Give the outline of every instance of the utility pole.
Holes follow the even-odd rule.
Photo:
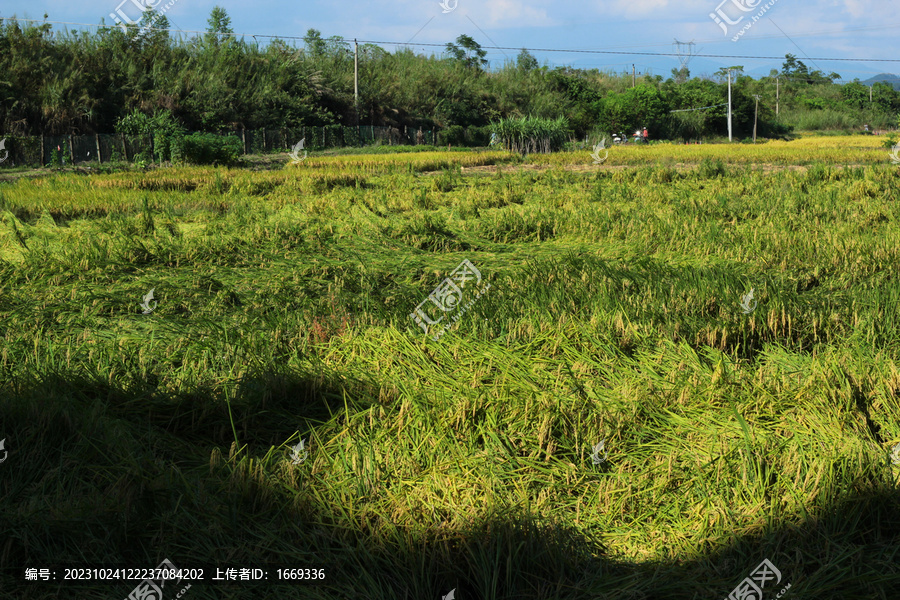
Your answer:
[[[633,63],[633,89],[636,85],[635,72],[635,66]]]
[[[754,123],[753,140],[755,144],[757,135],[757,127],[758,107],[760,95],[755,95],[756,101],[756,106],[754,118]]]
[[[731,68],[728,71],[728,129],[729,141],[732,142],[732,102],[731,79]]]
[[[780,78],[776,76],[776,116],[780,115],[779,114],[779,102],[780,82]]]
[[[355,109],[356,123],[357,129],[359,126],[359,120],[358,97],[358,46],[356,38],[354,40],[354,91]]]
[[[872,101],[872,93],[874,85],[875,84],[871,85],[870,86],[870,104]]]

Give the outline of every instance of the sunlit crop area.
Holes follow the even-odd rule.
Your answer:
[[[870,136],[732,145],[610,147],[607,161],[594,165],[590,150],[523,156],[503,151],[309,157],[274,171],[189,167],[90,175],[64,174],[0,184],[0,420],[9,457],[0,467],[0,515],[4,552],[26,556],[38,566],[66,563],[157,565],[166,556],[176,564],[289,565],[327,570],[317,586],[191,587],[190,598],[438,598],[453,587],[460,599],[724,598],[765,558],[779,571],[792,598],[883,598],[900,567],[897,489],[900,465],[890,454],[900,440],[900,169]],[[411,316],[427,299],[467,259],[491,288],[476,298],[462,288],[463,312],[436,342]],[[79,587],[78,598],[125,598],[134,586],[91,584]],[[57,598],[59,590],[15,584],[15,598]]]

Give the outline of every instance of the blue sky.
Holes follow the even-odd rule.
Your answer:
[[[484,46],[495,46],[619,52],[673,53],[673,41],[695,42],[695,52],[704,54],[779,57],[791,52],[813,69],[839,73],[845,80],[864,79],[880,73],[900,73],[900,54],[897,42],[900,24],[897,5],[886,0],[833,0],[812,3],[793,0],[629,0],[566,2],[547,0],[444,0],[447,13],[438,0],[358,0],[299,2],[268,0],[176,0],[166,13],[174,29],[203,30],[213,6],[225,7],[236,33],[254,34],[302,37],[309,28],[319,29],[325,38],[336,34],[345,38],[385,42],[408,42],[415,52],[440,53],[442,48],[423,44],[444,44],[465,33]],[[66,0],[2,0],[0,16],[41,19],[46,12],[50,21],[114,24],[110,15],[123,0],[92,0],[77,3]],[[541,64],[630,72],[633,63],[638,73],[651,72],[667,78],[678,64],[678,57],[534,51]],[[711,74],[723,66],[743,65],[747,73],[759,77],[780,66],[784,58],[694,58],[689,66],[693,75]],[[487,50],[493,65],[516,57],[517,50]],[[861,58],[894,59],[899,62],[862,62]],[[128,1],[122,10],[129,14],[140,14]],[[842,62],[815,60],[819,57],[852,59]],[[750,24],[736,42],[733,36]],[[391,52],[397,46],[381,44]]]

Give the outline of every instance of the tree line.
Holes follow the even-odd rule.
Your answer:
[[[785,136],[792,128],[819,129],[887,128],[896,124],[900,106],[900,94],[887,84],[835,83],[841,76],[812,70],[789,54],[781,70],[757,79],[747,76],[739,65],[705,77],[691,77],[689,71],[672,69],[672,77],[645,75],[633,81],[631,75],[571,68],[542,66],[526,48],[498,68],[490,69],[483,48],[469,36],[461,35],[440,55],[424,56],[404,47],[391,53],[374,44],[359,45],[359,103],[354,100],[354,45],[339,36],[324,38],[318,30],[309,29],[299,49],[277,38],[265,46],[236,37],[225,9],[214,7],[205,34],[184,38],[170,36],[168,18],[148,10],[139,24],[102,27],[95,31],[53,31],[50,24],[20,26],[16,20],[0,20],[0,132],[15,135],[49,135],[111,133],[134,127],[138,119],[172,118],[183,130],[208,132],[357,124],[450,132],[442,138],[453,140],[456,132],[518,117],[564,119],[573,138],[649,128],[654,138],[691,139],[727,134],[727,70],[732,72],[733,129],[738,139],[751,135],[755,124],[761,137]],[[152,22],[154,29],[139,35],[140,26]]]

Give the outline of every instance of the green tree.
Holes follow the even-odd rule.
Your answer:
[[[446,45],[447,52],[451,55],[452,59],[468,68],[479,70],[489,63],[485,57],[487,53],[481,47],[474,39],[467,35],[463,34],[456,39],[456,44],[450,43]]]
[[[679,69],[673,68],[671,71],[674,81],[679,84],[682,84],[687,81],[690,77],[690,72],[687,67],[683,67]]]
[[[138,111],[134,111],[120,118],[116,126],[116,131],[132,137],[140,137],[150,141],[150,150],[142,153],[144,159],[151,159],[155,156],[160,162],[180,158],[181,149],[185,130],[168,110],[162,110],[151,116]]]
[[[519,54],[518,53],[516,64],[518,68],[524,71],[530,71],[539,68],[539,64],[536,58],[526,49],[522,48]]]
[[[611,93],[595,104],[601,127],[610,132],[629,132],[646,126],[653,131],[656,136],[665,128],[665,119],[669,109],[667,104],[660,91],[656,87],[646,84],[641,84],[622,93]]]
[[[872,101],[876,108],[881,111],[887,113],[892,113],[900,111],[900,93],[894,90],[892,85],[886,82],[875,82],[872,87]]]
[[[810,72],[809,68],[801,61],[797,60],[795,56],[791,54],[785,54],[786,61],[783,64],[782,73],[788,80],[801,81],[810,84],[831,84],[836,80],[840,79],[840,75],[833,72],[826,76],[822,71],[818,70]]]
[[[233,41],[233,30],[231,27],[231,20],[224,8],[217,5],[213,8],[207,21],[208,26],[204,38],[207,45],[211,47],[218,47],[222,44],[227,44]]]
[[[724,67],[716,71],[714,75],[720,79],[720,81],[727,81],[728,76],[728,72],[731,71],[731,76],[733,82],[743,74],[744,66],[733,66],[729,67]]]
[[[303,39],[307,53],[314,58],[318,58],[325,55],[327,47],[326,41],[323,39],[320,31],[310,27]]]
[[[853,109],[858,110],[862,110],[868,102],[869,96],[869,92],[868,88],[857,81],[856,81],[841,86],[841,99],[844,104]]]

